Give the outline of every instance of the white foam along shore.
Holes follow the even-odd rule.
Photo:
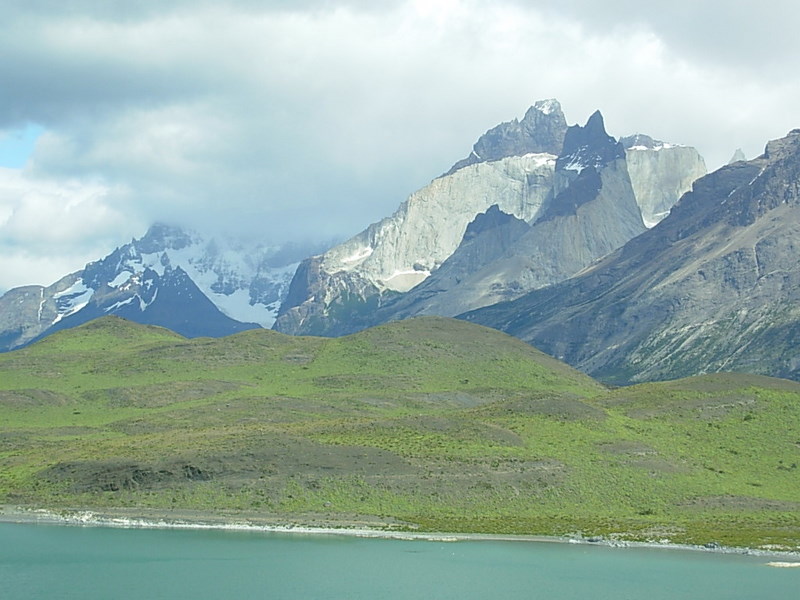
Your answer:
[[[791,559],[766,562],[767,566],[782,568],[800,568],[800,551],[773,549],[728,547],[713,543],[705,545],[676,544],[667,540],[636,542],[581,535],[562,537],[538,535],[420,532],[397,529],[363,526],[343,522],[339,525],[314,526],[288,522],[266,522],[262,519],[239,518],[232,516],[217,515],[164,517],[124,516],[86,510],[69,510],[57,511],[4,506],[0,506],[0,522],[12,523],[143,529],[212,530],[252,532],[320,536],[342,536],[404,540],[416,540],[441,542],[476,541],[499,541],[584,544],[623,548],[643,548],[698,551]]]

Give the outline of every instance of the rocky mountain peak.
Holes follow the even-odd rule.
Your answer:
[[[798,153],[798,149],[800,149],[800,129],[793,129],[783,138],[772,140],[767,143],[764,156],[771,162],[778,160],[783,160]]]
[[[800,328],[800,271],[796,257],[800,223],[800,131],[794,131],[782,139],[769,142],[765,155],[749,161],[737,161],[697,180],[665,219],[583,272],[547,288],[535,290],[511,302],[468,314],[468,319],[505,330],[591,374],[616,384],[658,379],[673,379],[702,372],[737,371],[761,373],[782,377],[800,378],[798,343]]]
[[[625,158],[624,146],[606,132],[602,115],[600,111],[596,111],[588,119],[585,126],[574,125],[568,128],[565,134],[563,150],[556,164],[556,170],[567,170],[579,172],[590,165],[596,168],[609,163],[619,158]]]
[[[457,162],[444,176],[449,175],[460,169],[475,163],[493,161],[508,157],[544,153],[559,155],[562,148],[567,125],[560,103],[556,99],[540,100],[529,108],[521,121],[516,119],[502,123],[483,134],[475,144],[469,156]]]
[[[664,142],[655,139],[645,134],[638,133],[633,135],[620,138],[620,141],[623,145],[625,149],[630,149],[634,148],[639,149],[655,149],[664,146]]]
[[[737,148],[730,159],[727,164],[729,165],[737,162],[746,160],[746,156],[741,148]]]
[[[526,120],[533,111],[537,111],[543,114],[548,115],[555,113],[563,113],[559,100],[553,99],[538,100],[526,113],[524,121]]]
[[[625,150],[627,167],[645,225],[649,228],[654,226],[664,218],[678,199],[686,192],[690,190],[693,182],[706,174],[705,162],[696,150],[689,146],[667,143],[643,134],[639,133],[619,139]]]
[[[567,188],[558,193],[541,217],[539,222],[544,222],[559,217],[577,214],[578,208],[594,199],[598,194],[602,186],[602,179],[599,172],[594,166],[590,165],[582,170]]]
[[[625,148],[606,132],[602,114],[596,111],[583,126],[569,128],[569,144],[565,119],[557,100],[542,100],[533,105],[521,120],[514,119],[487,131],[476,143],[472,154],[424,188],[410,195],[393,215],[373,224],[354,237],[300,264],[273,328],[292,334],[343,335],[377,323],[418,314],[454,315],[470,309],[515,298],[534,288],[550,285],[572,275],[644,231],[643,215],[651,226],[663,217],[699,174],[706,173],[702,158],[691,148],[640,140],[655,147],[634,150],[638,167],[631,176]]]
[[[781,205],[800,205],[800,191],[796,183],[800,178],[800,130],[793,130],[785,137],[768,142],[764,154],[749,161],[736,161],[695,182],[692,193],[686,195],[675,207],[675,211],[681,213],[692,213],[691,224],[685,228],[684,234],[714,223],[723,222],[739,227],[746,227],[751,225],[764,214]]]
[[[510,214],[503,212],[497,204],[493,204],[484,212],[477,214],[473,221],[468,224],[463,238],[462,243],[467,241],[486,231],[503,226],[512,221],[520,220]]]
[[[608,136],[607,135],[604,125],[604,120],[600,111],[596,110],[588,119],[584,129],[591,138]]]

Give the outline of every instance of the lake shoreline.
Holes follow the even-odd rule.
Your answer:
[[[70,509],[53,510],[2,505],[0,509],[0,523],[57,525],[135,529],[209,530],[320,536],[339,536],[444,542],[473,541],[496,541],[581,544],[622,548],[641,548],[671,550],[684,550],[777,558],[792,558],[798,563],[775,563],[771,566],[800,566],[800,555],[798,551],[771,549],[730,547],[714,544],[705,546],[656,541],[623,541],[610,538],[575,536],[557,536],[510,534],[462,533],[410,531],[397,522],[364,519],[342,520],[319,519],[297,520],[252,514],[244,515],[221,514],[198,511],[174,511],[151,509],[104,509],[100,510]]]

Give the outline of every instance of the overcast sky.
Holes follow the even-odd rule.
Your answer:
[[[766,142],[800,126],[800,50],[795,38],[800,11],[795,1],[728,2],[612,0],[562,0],[558,3],[515,0],[333,1],[70,0],[4,0],[0,53],[0,291],[22,284],[47,284],[143,234],[152,221],[166,221],[206,230],[224,230],[273,242],[343,238],[392,213],[406,197],[468,154],[474,141],[491,126],[521,116],[537,99],[559,98],[570,123],[583,123],[596,108],[602,110],[609,133],[617,137],[642,132],[662,140],[696,146],[712,169],[724,164],[739,146],[749,158],[761,153]]]

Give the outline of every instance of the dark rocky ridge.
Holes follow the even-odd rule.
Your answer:
[[[584,126],[575,125],[568,128],[565,135],[562,149],[556,163],[556,170],[578,170],[591,166],[596,168],[625,156],[624,146],[606,132],[602,115],[599,111],[595,111],[589,118]]]
[[[82,270],[66,276],[50,286],[28,286],[11,290],[0,297],[0,351],[11,350],[56,332],[108,314],[115,314],[137,322],[164,326],[189,337],[226,335],[258,326],[229,317],[210,299],[207,293],[231,294],[251,282],[235,269],[225,270],[225,261],[214,241],[202,244],[183,229],[163,224],[155,224],[140,238],[118,248],[105,257],[87,264]],[[266,277],[259,270],[249,291],[253,302],[279,301],[282,283]],[[201,268],[214,275],[209,288],[203,291],[181,266],[169,259],[187,251]]]
[[[663,146],[663,142],[655,139],[647,135],[638,133],[633,135],[620,138],[620,142],[625,148],[638,147],[643,147],[648,149],[652,149],[659,146]]]
[[[593,166],[588,166],[581,171],[571,182],[567,187],[557,194],[538,222],[543,222],[557,218],[577,214],[579,207],[595,198],[602,188],[602,182],[599,171]]]

